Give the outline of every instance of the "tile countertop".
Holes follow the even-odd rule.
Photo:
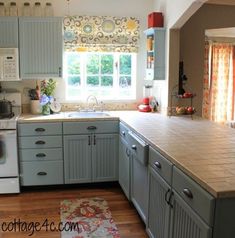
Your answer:
[[[235,197],[235,129],[224,126],[196,117],[191,121],[191,117],[169,117],[156,113],[143,113],[135,111],[112,111],[110,117],[100,118],[103,119],[119,119],[129,126],[158,151],[196,181],[215,197]],[[63,121],[87,121],[87,118],[67,118],[65,113],[61,113],[47,116],[41,116],[23,115],[19,118],[19,122],[23,123],[28,122]]]

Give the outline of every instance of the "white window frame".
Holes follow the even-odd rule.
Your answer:
[[[113,81],[112,92],[113,90],[112,98],[107,98],[100,96],[102,95],[97,96],[99,100],[106,101],[127,101],[125,100],[132,101],[136,101],[136,81],[137,77],[136,76],[137,54],[135,53],[113,52],[79,52],[81,58],[80,63],[81,68],[80,69],[80,80],[81,78],[80,85],[80,90],[82,93],[77,97],[71,97],[68,93],[68,85],[67,78],[68,80],[67,63],[67,57],[69,53],[77,53],[75,52],[64,52],[64,64],[65,92],[65,100],[68,101],[85,101],[88,96],[93,93],[88,93],[87,90],[92,88],[86,85],[87,74],[86,69],[87,55],[90,54],[94,54],[105,55],[109,54],[114,56],[114,58],[113,75],[107,75],[108,76],[113,76]],[[119,65],[120,67],[119,61],[120,55],[131,55],[132,59],[132,65],[131,69],[132,69],[131,75],[127,75],[132,77],[131,78],[131,97],[124,97],[120,98],[119,95],[119,77],[122,76],[126,76],[124,75],[120,75],[119,72]],[[107,76],[101,73],[101,64],[99,67],[99,74],[94,74],[94,76],[99,76],[99,87],[97,87],[97,91],[98,90],[102,88],[99,88],[101,83],[101,76]],[[101,56],[99,56],[99,65],[101,62]],[[118,62],[116,68],[116,62]]]

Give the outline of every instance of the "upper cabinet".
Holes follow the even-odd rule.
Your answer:
[[[18,18],[16,17],[0,17],[0,48],[18,48]]]
[[[20,58],[20,73],[22,79],[29,79],[53,77],[62,77],[63,47],[63,43],[62,18],[56,17],[48,17],[44,18],[36,17],[21,17],[19,18]]]
[[[147,44],[147,48],[146,55],[147,59],[146,74],[146,79],[149,80],[164,80],[165,78],[165,29],[163,28],[150,28],[145,31],[144,32],[146,36]]]

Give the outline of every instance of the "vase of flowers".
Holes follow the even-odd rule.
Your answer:
[[[50,104],[53,102],[54,98],[53,96],[55,88],[56,88],[56,82],[52,79],[48,79],[50,80],[42,80],[41,83],[41,90],[40,103],[42,106],[42,114],[45,115],[49,115],[50,113]]]

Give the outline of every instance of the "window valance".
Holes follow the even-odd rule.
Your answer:
[[[96,51],[103,52],[101,51],[110,52],[138,52],[139,32],[139,20],[133,17],[119,17],[97,16],[68,16],[64,18],[64,42],[65,50],[70,51]]]

